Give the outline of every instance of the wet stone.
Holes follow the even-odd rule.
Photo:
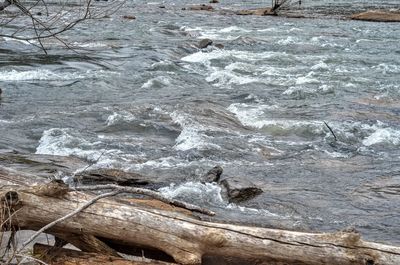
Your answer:
[[[218,43],[214,45],[216,48],[220,49],[224,49],[224,45],[219,43]]]
[[[137,18],[134,16],[130,15],[126,15],[122,17],[125,19],[130,20],[134,20]]]
[[[201,49],[207,48],[208,46],[212,45],[213,41],[210,39],[203,39],[199,42],[198,47]]]
[[[223,171],[222,167],[218,166],[215,166],[205,174],[202,178],[202,182],[208,183],[213,182],[217,182],[219,181],[221,176],[223,172]]]
[[[251,199],[260,194],[263,192],[262,189],[258,188],[255,184],[250,181],[246,179],[238,178],[227,178],[220,181],[220,183],[226,190],[227,196],[230,202],[240,202],[245,201]]]

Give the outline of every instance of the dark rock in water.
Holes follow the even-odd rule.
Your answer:
[[[198,47],[201,49],[206,48],[211,45],[212,45],[213,41],[210,39],[203,39],[199,42]]]
[[[150,185],[154,182],[148,177],[137,173],[127,172],[121,170],[115,169],[93,169],[95,170],[90,170],[79,173],[74,176],[74,181],[83,184],[117,184],[123,186],[141,186]]]
[[[208,183],[206,182],[217,182],[219,181],[221,176],[223,172],[223,171],[222,167],[219,166],[215,166],[205,174],[202,178],[202,182]]]
[[[0,87],[0,98],[1,100],[2,93],[2,89]]]
[[[132,20],[134,20],[137,18],[134,16],[130,15],[126,15],[122,17],[125,19]]]
[[[245,179],[237,178],[228,178],[221,181],[220,182],[221,185],[226,188],[227,195],[229,199],[230,202],[240,202],[251,199],[260,194],[263,192],[261,188],[256,187],[255,184]]]
[[[197,11],[212,11],[215,9],[212,6],[203,4],[202,5],[198,5],[192,6],[189,7],[188,10]],[[185,10],[187,9],[182,9]]]
[[[214,46],[219,49],[224,49],[224,45],[219,43],[217,44],[214,45]]]
[[[213,4],[218,3],[220,2],[217,0],[210,0],[209,3]]]
[[[159,8],[163,8],[161,9],[165,8],[165,5],[160,5]]]

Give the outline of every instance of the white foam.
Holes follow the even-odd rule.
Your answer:
[[[215,71],[210,74],[206,79],[207,82],[214,82],[215,87],[216,86],[220,86],[228,84],[229,85],[233,84],[242,85],[257,82],[262,82],[260,79],[253,77],[241,75],[228,70],[222,70],[220,71]]]
[[[365,146],[370,146],[378,144],[384,144],[399,145],[400,143],[400,131],[396,130],[392,128],[376,128],[376,130],[369,136],[365,138],[362,142]]]
[[[288,95],[299,95],[314,94],[319,93],[323,94],[332,93],[334,90],[334,88],[328,85],[324,84],[316,88],[314,88],[306,86],[292,86],[290,87],[281,94]]]
[[[40,69],[40,70],[18,71],[14,70],[8,71],[4,71],[0,72],[0,81],[20,81],[41,80],[60,80],[81,79],[85,77],[85,76],[75,72],[76,73],[67,73],[59,74],[46,69]]]
[[[180,160],[174,157],[170,156],[171,157],[165,157],[157,159],[151,160],[149,160],[143,163],[132,165],[131,165],[129,169],[133,169],[133,168],[137,169],[150,168],[164,168],[162,169],[174,168],[179,167],[179,168],[187,166],[188,163],[182,160]]]
[[[10,120],[6,120],[0,119],[0,123],[2,123],[9,124],[14,123],[14,122]]]
[[[34,41],[30,43],[30,42],[23,40],[16,39],[7,37],[3,37],[3,40],[7,42],[17,42],[27,45],[32,45],[32,43],[36,43],[36,41]]]
[[[316,89],[311,88],[307,87],[293,86],[285,90],[282,94],[285,95],[292,95],[300,93],[304,93],[313,94],[316,92]]]
[[[220,30],[219,31],[219,32],[224,33],[236,32],[240,32],[247,33],[252,31],[250,30],[248,30],[240,27],[234,26],[229,26],[231,27],[224,28]]]
[[[115,112],[108,117],[106,121],[108,127],[118,123],[123,122],[130,122],[135,120],[137,118],[131,113],[126,111],[123,111],[119,112]]]
[[[159,190],[163,195],[169,198],[179,198],[186,199],[190,201],[194,200],[196,204],[202,204],[206,203],[219,206],[223,206],[226,205],[221,195],[221,187],[214,183],[205,183],[205,184],[198,182],[187,182],[177,185],[172,183],[170,186],[161,188]]]
[[[209,52],[200,51],[184,57],[180,60],[187,62],[196,63],[205,63],[215,59],[233,58],[246,61],[258,61],[274,57],[282,56],[286,56],[286,53],[282,52],[263,52],[259,53],[247,51],[229,50],[224,50],[216,49]]]
[[[329,70],[329,67],[325,62],[321,61],[311,67],[311,70]]]
[[[150,88],[157,88],[170,85],[171,83],[170,78],[165,76],[158,76],[154,78],[152,78],[150,79],[143,84],[141,88],[149,89]]]
[[[107,47],[108,45],[104,43],[98,42],[85,42],[83,43],[79,42],[75,42],[71,44],[74,46],[76,46],[84,48],[92,48]]]
[[[312,77],[315,73],[314,72],[310,72],[305,76],[301,76],[297,78],[295,82],[297,84],[295,85],[311,84],[315,83],[319,83],[321,82],[317,79]]]
[[[286,45],[298,43],[298,39],[294,37],[290,36],[289,35],[286,39],[282,39],[278,41],[278,44],[281,45]]]
[[[176,111],[170,114],[173,121],[181,126],[182,130],[180,134],[175,141],[176,143],[174,147],[177,150],[184,151],[192,149],[207,149],[212,148],[221,149],[218,145],[212,143],[212,138],[204,134],[204,131],[211,129],[205,127],[192,119],[187,115]]]
[[[323,123],[319,121],[290,120],[280,120],[270,119],[266,117],[265,111],[276,108],[278,106],[258,105],[250,105],[242,103],[234,103],[229,106],[228,109],[231,112],[235,114],[235,115],[243,125],[259,129],[270,126],[278,127],[286,131],[308,127],[314,134],[318,134],[322,133],[323,129]]]
[[[260,29],[256,31],[260,32],[276,32],[280,31],[280,29],[272,27],[270,28]]]
[[[399,74],[400,72],[400,67],[399,65],[395,65],[391,64],[382,63],[378,65],[373,67],[373,69],[375,69],[383,73],[384,74]]]
[[[36,149],[36,154],[60,155],[63,156],[74,156],[89,160],[90,161],[94,161],[99,164],[108,165],[114,162],[113,157],[121,157],[122,152],[114,149],[108,150],[101,148],[97,148],[100,142],[90,142],[79,136],[73,129],[63,128],[53,128],[43,132],[43,134]]]

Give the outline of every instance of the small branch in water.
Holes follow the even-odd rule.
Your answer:
[[[334,137],[335,141],[337,141],[337,138],[331,127],[324,121],[323,121],[326,126],[332,134]]]
[[[162,202],[170,204],[179,207],[211,216],[215,216],[215,212],[202,207],[181,201],[173,199],[168,198],[162,195],[161,193],[147,189],[132,187],[121,186],[113,184],[106,184],[104,185],[82,186],[73,188],[73,190],[80,191],[92,191],[107,190],[111,190],[116,191],[120,193],[127,193],[145,195],[153,198]]]

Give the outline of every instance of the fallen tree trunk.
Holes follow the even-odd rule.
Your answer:
[[[171,256],[179,264],[201,264],[203,256],[228,257],[234,257],[248,261],[252,264],[268,264],[268,261],[280,261],[290,264],[310,264],[351,265],[355,264],[376,265],[400,265],[400,248],[386,245],[363,241],[357,233],[346,232],[328,233],[308,233],[262,228],[207,222],[176,212],[155,209],[132,205],[127,202],[108,199],[101,199],[76,215],[50,228],[45,232],[56,235],[65,234],[67,239],[69,234],[80,235],[91,235],[97,238],[113,241],[126,246],[150,248],[161,251]],[[5,186],[0,189],[0,195],[3,229],[14,228],[36,230],[72,212],[94,198],[94,195],[73,191],[49,193],[42,193],[49,188],[42,186],[31,188],[19,188]]]

